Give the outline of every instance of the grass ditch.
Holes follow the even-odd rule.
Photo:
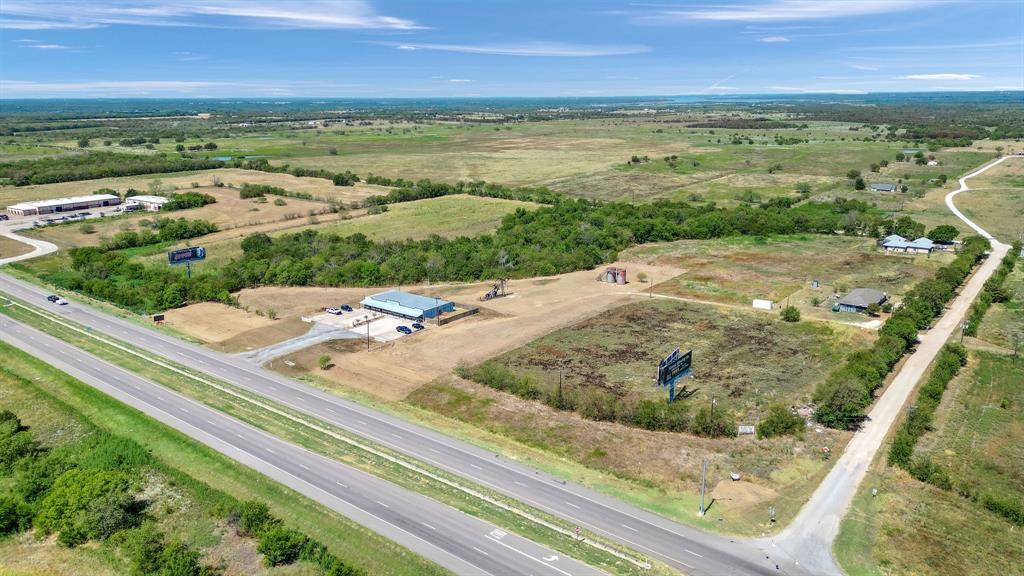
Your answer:
[[[238,387],[209,377],[171,361],[143,360],[144,351],[106,336],[100,337],[63,319],[58,319],[13,300],[17,305],[1,308],[1,312],[74,345],[100,358],[182,393],[207,405],[294,443],[425,495],[473,516],[481,518],[592,565],[616,574],[670,573],[667,566],[652,563],[616,543],[585,533],[579,541],[574,534],[575,526],[557,517],[521,504],[513,499],[484,487],[476,485],[337,427],[285,407]],[[104,341],[138,354],[122,354]]]
[[[91,427],[112,435],[129,439],[144,447],[156,460],[157,471],[177,490],[187,490],[200,506],[174,506],[176,523],[164,527],[186,540],[204,547],[216,545],[209,532],[215,516],[241,499],[255,499],[268,503],[273,512],[292,526],[301,526],[304,532],[326,544],[330,551],[370,574],[435,575],[448,574],[445,570],[383,537],[128,406],[6,343],[0,342],[4,364],[0,372],[0,405],[17,410],[35,430],[63,441],[88,432]],[[107,555],[87,546],[66,552],[60,547],[43,553],[35,543],[30,551],[23,550],[16,539],[0,543],[0,565],[5,554],[28,554],[33,558],[21,560],[48,566],[66,562],[79,568],[105,568],[111,560]]]

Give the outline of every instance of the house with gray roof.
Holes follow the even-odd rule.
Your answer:
[[[887,252],[918,253],[929,253],[940,248],[934,242],[926,237],[921,237],[914,240],[908,240],[902,236],[893,234],[884,238],[879,241],[879,245]]]
[[[887,294],[878,290],[866,288],[856,288],[841,298],[837,303],[838,311],[860,313],[866,312],[872,304],[883,305],[887,299]]]
[[[874,182],[870,184],[870,190],[877,192],[895,192],[897,189],[897,185],[893,183]]]

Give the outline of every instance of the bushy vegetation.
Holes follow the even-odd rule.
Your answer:
[[[100,250],[107,251],[143,246],[188,239],[212,233],[218,231],[217,225],[205,220],[191,220],[183,218],[174,219],[168,218],[156,218],[145,228],[139,231],[127,230],[116,233],[112,238],[102,240],[100,244]]]
[[[164,203],[161,210],[166,212],[187,209],[198,208],[210,204],[216,203],[216,198],[208,194],[189,191],[191,192],[178,193],[170,194],[168,202]]]
[[[0,415],[0,510],[0,536],[35,529],[39,535],[56,534],[59,544],[72,548],[90,541],[107,542],[125,557],[134,575],[208,576],[218,574],[221,570],[202,565],[200,551],[162,534],[147,512],[148,501],[142,495],[146,478],[163,467],[143,447],[130,440],[95,430],[77,440],[49,449],[41,447],[14,413],[4,410]],[[333,576],[356,576],[359,572],[329,552],[322,544],[291,528],[272,515],[266,504],[255,501],[240,503],[225,495],[216,493],[221,505],[214,508],[235,523],[240,534],[258,539],[257,550],[263,555],[266,566],[278,566],[303,561],[313,564],[321,574]]]
[[[202,159],[187,159],[157,155],[118,154],[107,152],[91,152],[79,155],[46,157],[5,163],[0,163],[0,181],[6,179],[16,186],[21,186],[156,173],[211,169],[224,167],[224,162]]]
[[[532,188],[510,188],[499,185],[482,182],[458,182],[454,184],[432,182],[426,179],[414,182],[402,179],[392,179],[376,176],[368,177],[368,183],[398,187],[385,195],[371,196],[364,200],[365,205],[374,206],[413,201],[456,194],[466,194],[475,196],[532,202],[543,204],[555,204],[566,197],[561,194],[542,187]]]
[[[756,429],[758,438],[767,438],[785,435],[798,435],[802,433],[806,426],[806,421],[801,417],[782,404],[774,404],[769,406],[767,416],[757,424]]]
[[[737,432],[736,424],[732,414],[722,408],[713,412],[707,407],[701,407],[695,415],[690,415],[690,405],[682,399],[669,403],[665,401],[645,399],[637,400],[625,399],[600,389],[582,389],[565,390],[560,386],[552,390],[546,390],[533,381],[529,375],[520,376],[507,367],[489,360],[476,366],[460,365],[456,370],[458,375],[494,389],[510,393],[528,400],[540,400],[552,408],[559,410],[573,411],[588,419],[602,421],[610,421],[646,429],[685,432],[707,437],[735,436]]]
[[[287,164],[279,165],[272,165],[265,159],[243,161],[239,159],[233,163],[234,167],[250,170],[255,170],[272,173],[284,173],[299,177],[314,177],[330,180],[337,186],[351,186],[361,181],[358,175],[348,171],[337,173],[323,169],[293,167]]]
[[[499,277],[532,277],[571,272],[614,261],[620,251],[633,244],[690,238],[703,239],[737,235],[769,235],[807,232],[878,236],[908,223],[889,220],[872,206],[858,201],[839,199],[830,203],[807,203],[792,207],[786,202],[726,209],[665,201],[640,205],[621,202],[604,203],[582,200],[565,200],[534,210],[519,209],[505,217],[495,234],[449,239],[433,236],[423,240],[373,241],[361,234],[345,236],[311,230],[273,237],[255,233],[242,243],[243,256],[220,269],[187,278],[164,267],[147,267],[124,258],[97,259],[91,253],[72,250],[72,269],[46,273],[46,279],[64,288],[78,290],[140,312],[150,312],[205,299],[230,303],[232,291],[263,285],[339,285],[362,286],[410,284],[426,280],[469,281]]]
[[[871,402],[874,393],[882,384],[886,375],[905,353],[916,343],[918,331],[927,328],[942,311],[956,289],[964,280],[989,247],[988,241],[980,237],[971,237],[966,239],[958,256],[953,262],[938,270],[933,278],[921,281],[905,295],[903,305],[892,314],[879,331],[880,336],[870,349],[851,354],[844,365],[835,371],[815,389],[814,397],[817,407],[815,416],[818,422],[833,428],[855,429],[864,418],[864,410]]]
[[[986,282],[981,293],[970,309],[966,319],[967,324],[963,334],[970,336],[975,336],[985,315],[992,303],[1009,302],[1012,293],[1003,286],[1007,277],[1013,270],[1019,257],[1021,249],[1021,244],[1018,240],[1010,249],[1001,262],[1000,266]]]
[[[271,195],[296,198],[307,200],[313,200],[314,196],[310,193],[290,191],[276,186],[246,183],[244,183],[239,191],[239,197],[243,199],[258,198],[267,195]]]

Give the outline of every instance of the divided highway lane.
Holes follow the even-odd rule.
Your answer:
[[[289,443],[104,361],[33,328],[0,315],[0,334],[3,340],[228,456],[274,479],[460,575],[492,575],[531,574],[552,576],[599,575],[599,571],[530,541],[399,486]]]
[[[128,342],[236,385],[478,483],[487,486],[595,532],[608,536],[693,576],[793,574],[805,574],[796,559],[767,543],[733,539],[708,533],[664,518],[574,484],[568,483],[493,453],[289,379],[239,358],[213,351],[115,317],[77,303],[51,310],[94,330]],[[0,273],[0,290],[32,304],[46,305],[45,290]]]

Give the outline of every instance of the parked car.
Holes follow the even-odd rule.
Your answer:
[[[91,214],[91,212],[85,211],[86,212],[82,212],[78,215],[81,217],[90,216]]]
[[[331,307],[326,309],[326,312],[330,314],[336,315],[340,315],[342,314],[342,310],[338,308]]]
[[[412,333],[412,330],[407,326],[402,325],[395,328],[397,329],[395,330],[403,334],[407,335]]]
[[[6,214],[0,214],[0,221],[4,221],[9,220],[9,216]]]
[[[420,323],[417,323],[419,322],[411,324],[412,328],[418,331],[424,329],[424,325]]]
[[[342,311],[347,312],[352,312],[353,310],[353,308],[349,305],[345,304],[340,307]]]
[[[50,302],[55,302],[60,299],[57,295],[52,294],[47,296],[47,300]]]

